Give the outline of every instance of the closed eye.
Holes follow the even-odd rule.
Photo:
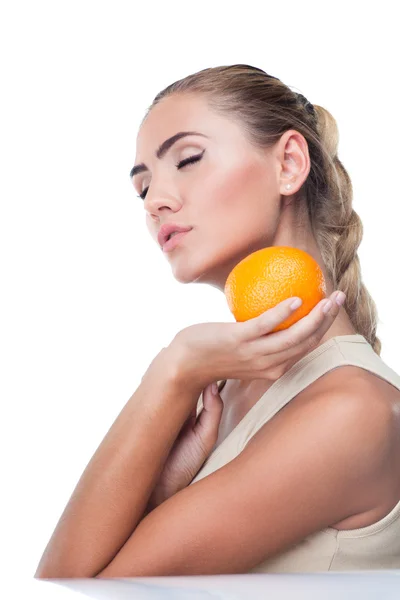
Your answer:
[[[176,166],[178,170],[189,164],[194,163],[200,161],[205,151],[203,150],[202,154],[195,155],[183,160],[176,164]],[[145,188],[141,194],[137,196],[143,199],[145,199],[149,187]]]

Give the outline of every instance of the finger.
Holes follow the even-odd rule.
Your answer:
[[[213,438],[217,439],[219,426],[221,420],[224,404],[219,392],[215,394],[211,391],[211,384],[205,388],[203,393],[204,397],[203,406],[196,423],[195,430],[203,434],[207,433]]]
[[[265,336],[265,344],[264,349],[266,354],[270,354],[277,353],[277,359],[283,360],[290,359],[298,354],[304,354],[317,346],[323,336],[330,327],[340,311],[340,306],[334,301],[339,291],[336,291],[329,296],[332,301],[332,307],[326,315],[322,310],[323,306],[327,300],[322,301],[315,306],[310,313],[285,330],[278,331]]]
[[[261,336],[269,333],[278,325],[292,315],[299,306],[293,309],[291,306],[296,298],[290,298],[281,302],[274,307],[254,318],[240,323],[241,327],[242,341],[250,341],[253,339],[257,339]]]

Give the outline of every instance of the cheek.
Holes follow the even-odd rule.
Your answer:
[[[240,235],[241,239],[248,232],[250,237],[266,231],[267,224],[275,221],[274,215],[276,211],[275,193],[272,176],[268,176],[267,170],[255,161],[246,164],[241,163],[227,169],[222,173],[217,174],[209,179],[205,191],[206,196],[203,203],[202,219],[206,219],[212,230],[214,226],[220,233],[222,224],[227,237]]]
[[[146,225],[148,232],[154,241],[158,244],[158,240],[157,238],[159,225],[157,225],[153,218],[147,213],[146,214],[145,219]]]

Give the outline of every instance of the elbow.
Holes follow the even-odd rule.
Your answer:
[[[54,567],[39,565],[34,575],[34,579],[42,579],[46,580],[53,579],[66,579],[78,577],[81,575],[72,575],[71,573],[67,573],[61,569],[54,568]]]
[[[88,572],[90,571],[82,572],[74,572],[67,568],[60,568],[56,569],[48,567],[48,568],[39,566],[36,571],[34,575],[34,579],[40,579],[44,580],[55,579],[65,579],[86,578],[90,578],[101,577],[102,571],[98,573]]]
[[[34,579],[50,579],[55,577],[50,575],[45,572],[46,571],[37,570],[34,575]]]
[[[34,575],[34,579],[52,579],[63,578],[67,578],[65,575],[56,573],[57,574],[52,573],[50,569],[42,568],[38,567]]]
[[[40,563],[39,564],[36,569],[36,571],[33,577],[35,578],[33,579],[48,579],[49,577],[47,573],[46,575],[46,571]]]
[[[60,578],[64,576],[57,573],[57,569],[52,568],[49,564],[47,566],[45,565],[43,560],[41,560],[41,561],[37,567],[36,571],[34,575],[34,579],[45,579]]]

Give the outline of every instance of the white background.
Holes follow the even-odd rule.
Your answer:
[[[399,134],[398,35],[393,2],[366,3],[268,2],[200,2],[137,3],[116,1],[22,2],[9,0],[0,9],[1,102],[0,135],[1,366],[2,432],[1,562],[9,576],[32,577],[42,553],[83,470],[117,416],[138,385],[152,358],[186,325],[209,321],[234,321],[223,294],[210,286],[180,284],[173,278],[169,262],[147,231],[143,206],[130,181],[129,172],[134,163],[137,127],[156,94],[170,83],[206,67],[243,63],[260,67],[330,111],[337,120],[340,133],[339,156],[351,176],[354,189],[354,207],[364,223],[364,236],[359,250],[363,279],[378,306],[383,360],[400,374],[398,303]]]

